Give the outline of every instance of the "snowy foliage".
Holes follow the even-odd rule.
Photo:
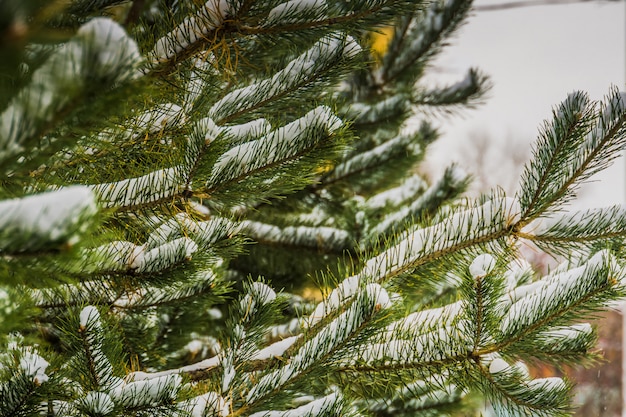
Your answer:
[[[567,416],[572,383],[559,377],[532,378],[526,363],[576,364],[592,362],[596,333],[586,317],[626,295],[626,210],[620,206],[576,212],[565,211],[579,184],[610,163],[626,143],[626,97],[614,89],[598,103],[579,91],[569,95],[546,122],[514,196],[495,189],[473,201],[459,198],[472,177],[452,164],[432,183],[416,167],[438,133],[424,118],[423,108],[460,110],[478,103],[490,82],[475,68],[457,83],[441,88],[419,84],[431,58],[445,45],[471,9],[471,1],[349,0],[119,2],[80,0],[61,7],[16,1],[3,14],[0,109],[0,417],[155,416],[238,417],[457,415],[487,401],[499,416]],[[561,257],[561,264],[542,277],[523,257],[522,245],[531,245]],[[410,127],[411,115],[422,119]]]

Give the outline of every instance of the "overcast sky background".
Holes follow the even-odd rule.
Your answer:
[[[602,99],[612,85],[618,86],[622,91],[626,90],[626,1],[612,2],[599,2],[527,7],[495,11],[475,12],[456,37],[434,63],[425,82],[434,83],[454,82],[462,78],[469,67],[478,67],[490,76],[494,85],[485,103],[475,110],[464,111],[462,116],[438,118],[443,135],[429,150],[426,165],[435,178],[453,159],[470,172],[476,172],[477,156],[473,151],[478,138],[485,137],[493,140],[480,163],[491,185],[500,184],[508,188],[515,182],[511,174],[515,158],[525,157],[536,137],[543,120],[550,117],[552,108],[575,90],[587,91],[593,100]],[[571,205],[575,209],[603,206],[625,202],[626,190],[626,164],[620,159],[614,166],[595,177],[594,182],[582,188],[578,201]],[[511,0],[476,0],[475,5],[489,5],[503,3]]]

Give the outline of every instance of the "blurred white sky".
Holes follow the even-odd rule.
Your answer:
[[[597,1],[588,3],[527,7],[496,11],[475,12],[453,41],[436,60],[426,82],[453,82],[463,77],[467,68],[478,67],[490,76],[494,86],[485,103],[475,110],[465,111],[462,116],[440,118],[443,137],[430,147],[426,163],[432,173],[442,172],[452,159],[471,172],[476,172],[476,156],[471,153],[477,137],[486,136],[494,140],[494,144],[488,148],[481,163],[488,174],[489,185],[501,184],[505,187],[515,181],[511,176],[513,160],[529,150],[544,119],[550,118],[552,107],[562,101],[568,93],[577,90],[587,91],[593,100],[602,99],[612,85],[618,86],[622,91],[626,90],[626,1],[612,2]],[[614,166],[593,178],[594,182],[585,186],[573,208],[596,207],[625,202],[626,192],[626,164],[620,159]],[[475,5],[504,3],[512,0],[476,0]]]

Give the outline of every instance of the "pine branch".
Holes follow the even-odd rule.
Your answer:
[[[38,405],[45,397],[45,387],[41,386],[50,380],[46,372],[49,364],[37,351],[34,347],[24,346],[24,339],[16,334],[9,337],[7,350],[0,353],[0,361],[3,371],[11,370],[9,374],[0,384],[0,415],[4,417],[15,416],[28,416],[33,407]]]
[[[605,208],[555,214],[549,217],[540,218],[526,225],[519,234],[521,238],[531,241],[540,247],[558,254],[574,249],[580,250],[588,248],[597,243],[623,238],[626,230],[626,214],[622,205]]]
[[[541,135],[533,160],[525,168],[520,195],[508,199],[501,191],[459,204],[454,200],[467,184],[467,176],[452,165],[432,186],[411,174],[436,132],[425,123],[418,132],[405,132],[410,106],[456,109],[471,106],[485,89],[488,80],[473,68],[458,84],[437,88],[416,88],[427,65],[469,14],[471,1],[364,0],[193,1],[154,2],[133,16],[133,3],[76,0],[62,13],[55,4],[23,16],[42,15],[2,58],[13,79],[0,83],[7,97],[0,122],[0,159],[5,162],[0,205],[0,280],[18,284],[0,291],[0,319],[20,321],[5,326],[55,350],[52,367],[33,347],[0,352],[0,411],[30,415],[44,412],[56,417],[84,415],[219,415],[223,416],[426,415],[458,411],[475,391],[485,395],[501,415],[561,416],[568,411],[569,383],[560,379],[531,379],[522,361],[557,363],[590,362],[596,331],[579,319],[626,294],[622,252],[597,251],[598,247],[621,247],[626,223],[622,207],[564,214],[557,212],[580,183],[615,159],[626,138],[625,99],[614,89],[602,105],[574,92],[556,111]],[[517,243],[531,242],[572,259],[540,279],[520,257]],[[322,303],[276,293],[263,279],[247,280],[267,271],[285,288],[311,287],[305,276],[320,276]],[[71,28],[86,21],[75,36],[41,47],[30,44],[43,27]],[[387,49],[363,50],[359,44],[382,25],[393,34]],[[89,17],[114,3],[117,18],[135,20],[130,35],[110,19]],[[20,27],[13,12],[0,26],[0,41]],[[241,256],[246,235],[264,244]],[[285,259],[285,248],[308,248],[295,257]],[[107,218],[97,223],[98,199]]]
[[[453,165],[445,170],[443,176],[434,184],[426,190],[421,190],[419,197],[415,196],[410,196],[413,202],[405,202],[399,209],[386,214],[376,226],[367,231],[367,235],[370,239],[365,239],[361,246],[363,250],[370,247],[372,241],[373,242],[384,236],[389,236],[403,229],[415,219],[427,218],[434,215],[437,208],[442,206],[445,202],[458,196],[467,187],[468,181],[468,177],[457,166]],[[401,191],[392,189],[389,192],[397,191]]]
[[[609,164],[626,139],[626,133],[624,127],[626,123],[626,111],[624,100],[614,88],[606,102],[597,111],[597,106],[589,102],[588,98],[583,93],[574,93],[554,111],[554,121],[550,124],[546,124],[540,138],[533,162],[525,167],[522,177],[520,201],[523,210],[522,217],[526,223],[538,217],[549,208],[553,210],[571,198],[574,189],[582,182]]]
[[[353,239],[347,231],[341,229],[329,227],[323,227],[289,226],[281,228],[277,226],[251,221],[245,221],[241,223],[241,232],[250,237],[256,242],[263,244],[268,244],[272,245],[314,249],[328,253],[340,253],[344,250],[350,249],[353,245]]]
[[[140,59],[137,46],[118,25],[107,19],[94,19],[81,27],[73,39],[61,47],[40,67],[33,74],[30,84],[15,96],[4,111],[0,122],[0,159],[6,162],[11,158],[21,154],[25,148],[29,149],[63,120],[77,107],[83,103],[93,88],[104,84],[121,85],[135,77],[135,69]],[[42,148],[51,154],[65,143],[61,141],[50,141],[50,149]],[[94,60],[87,60],[87,56],[92,56]],[[91,84],[85,83],[91,78]]]
[[[472,67],[466,75],[464,79],[454,84],[441,88],[422,91],[413,98],[412,102],[417,105],[421,105],[433,107],[447,111],[452,111],[458,108],[470,109],[481,103],[482,99],[491,86],[488,77]]]
[[[388,280],[398,275],[451,253],[455,253],[467,248],[499,240],[511,235],[511,227],[517,223],[519,217],[516,200],[509,198],[499,198],[495,197],[481,205],[475,205],[465,210],[458,209],[449,214],[446,219],[432,226],[415,230],[403,236],[402,241],[379,255],[368,260],[360,274],[378,279]]]
[[[30,252],[39,253],[48,250],[55,250],[75,244],[94,224],[97,207],[93,193],[85,187],[75,186],[57,191],[8,200],[0,202],[0,251],[5,254]]]
[[[94,307],[87,307],[81,312],[80,319],[80,323],[79,334],[81,338],[83,352],[83,356],[90,381],[90,387],[95,389],[106,388],[110,388],[114,385],[113,369],[108,359],[102,351],[102,344],[103,338],[99,311]]]
[[[426,61],[435,54],[440,47],[442,40],[449,36],[457,29],[471,7],[471,0],[457,0],[445,3],[437,1],[432,3],[427,13],[418,15],[408,31],[403,35],[409,39],[404,42],[404,47],[401,53],[387,55],[383,60],[383,65],[374,76],[379,88],[389,84],[413,78],[414,74],[420,74]]]
[[[345,117],[351,121],[356,129],[368,129],[369,126],[376,126],[383,122],[388,122],[394,119],[404,119],[409,111],[408,102],[409,98],[406,94],[400,93],[384,99],[372,105],[364,103],[353,103],[348,106]]]
[[[428,379],[412,382],[397,390],[391,398],[379,398],[364,401],[366,407],[373,415],[382,417],[401,416],[409,416],[417,413],[429,416],[443,415],[450,408],[458,405],[465,395],[461,389],[449,381],[434,377]]]
[[[210,192],[231,182],[236,182],[255,173],[298,158],[336,131],[340,127],[341,121],[331,114],[329,108],[319,107],[299,119],[285,126],[258,140],[247,142],[231,149],[222,155],[214,165],[210,176],[207,182],[207,191]]]
[[[507,346],[514,343],[520,339],[550,325],[558,325],[565,320],[574,317],[574,311],[592,311],[614,292],[623,293],[623,272],[616,269],[615,262],[607,252],[603,251],[594,255],[585,265],[566,271],[556,273],[548,279],[526,286],[519,287],[512,296],[512,303],[503,318],[500,328],[501,347]]]
[[[414,137],[411,135],[402,135],[388,141],[376,147],[369,151],[358,154],[335,167],[323,180],[323,185],[327,186],[334,183],[345,180],[351,176],[358,175],[385,164],[401,155],[415,151],[419,153],[420,149],[414,150]]]
[[[523,414],[530,414],[544,417],[553,416],[565,417],[570,414],[569,398],[568,393],[571,387],[560,378],[541,378],[528,381],[519,371],[508,365],[502,370],[492,366],[488,369],[478,364],[478,382],[494,401],[496,412],[500,414],[508,413]]]
[[[283,69],[275,74],[270,78],[233,91],[229,93],[213,105],[209,111],[210,116],[220,125],[236,119],[255,110],[286,97],[295,92],[300,92],[324,80],[328,75],[337,70],[336,66],[343,60],[347,60],[359,53],[360,47],[351,37],[338,34],[331,34],[319,40],[308,50],[294,59]]]
[[[252,36],[290,34],[312,29],[321,28],[327,31],[349,23],[355,23],[369,17],[373,19],[378,11],[395,1],[373,1],[371,6],[366,2],[355,2],[356,6],[353,13],[347,13],[323,19],[315,19],[314,16],[320,12],[313,9],[314,14],[302,12],[303,6],[295,6],[290,14],[277,11],[268,14],[275,19],[270,19],[271,25],[248,26],[244,22],[250,9],[247,4],[237,5],[226,0],[210,0],[192,17],[188,17],[173,30],[156,42],[151,53],[154,63],[150,71],[156,75],[163,75],[172,71],[182,62],[203,50],[210,50],[228,37],[232,38],[238,35],[243,37]],[[306,20],[295,23],[282,23],[283,18],[290,18],[296,14],[302,14],[309,17],[313,17],[313,21]],[[359,10],[359,6],[370,7]]]

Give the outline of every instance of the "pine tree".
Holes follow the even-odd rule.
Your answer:
[[[429,114],[457,112],[479,103],[490,82],[474,68],[458,84],[433,88],[419,83],[430,61],[470,13],[471,1],[323,0],[95,1],[49,2],[12,0],[1,3],[0,186],[0,416],[415,416],[470,415],[484,397],[500,416],[560,416],[569,414],[571,382],[560,378],[531,379],[526,363],[544,362],[556,365],[593,363],[596,332],[584,320],[626,294],[623,242],[626,231],[626,212],[619,206],[574,213],[563,211],[579,184],[612,162],[626,141],[626,98],[614,89],[599,103],[580,91],[569,94],[543,126],[515,196],[495,190],[474,201],[461,198],[469,177],[452,164],[441,178],[429,185],[414,169],[438,133],[427,121]],[[545,276],[537,276],[518,248],[528,244],[562,257],[563,262]],[[301,297],[302,289],[320,287],[322,302]],[[407,122],[416,115],[423,121],[416,129]],[[385,46],[372,48],[374,37]]]

